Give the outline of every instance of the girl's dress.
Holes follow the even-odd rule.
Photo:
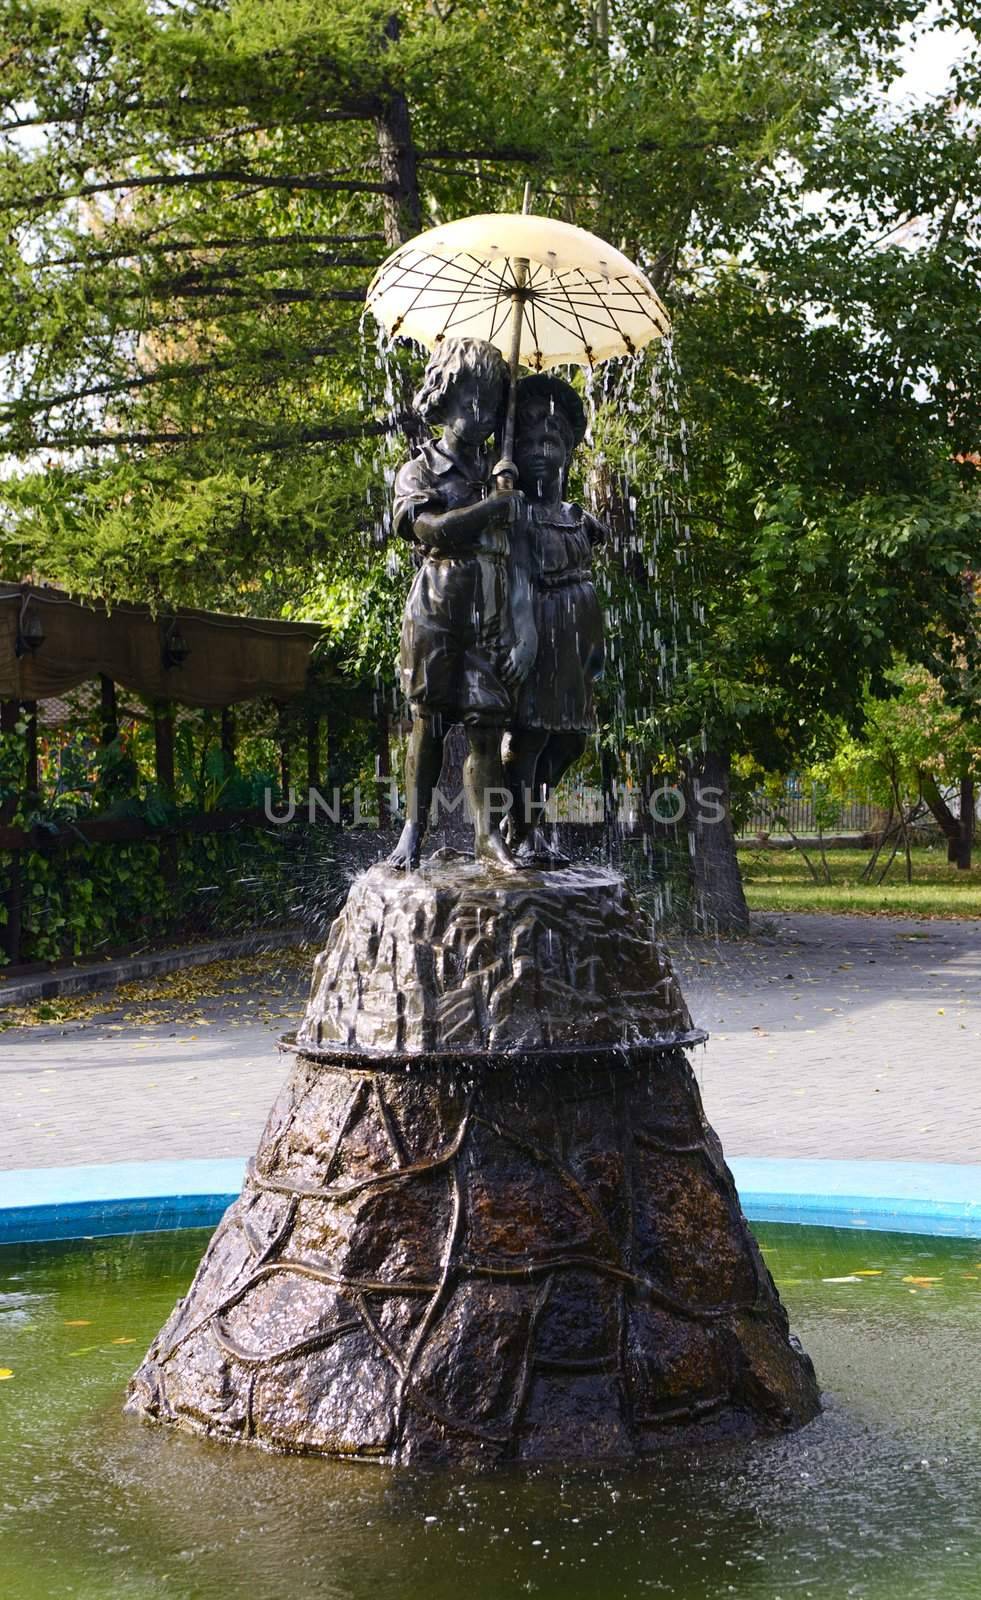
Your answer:
[[[535,608],[539,645],[535,662],[519,693],[515,722],[518,727],[586,731],[595,727],[594,685],[604,669],[603,616],[592,578],[592,550],[607,535],[603,526],[577,503],[540,506],[530,501],[531,541],[534,562]]]

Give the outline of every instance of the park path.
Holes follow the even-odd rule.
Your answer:
[[[730,1155],[859,1158],[981,1162],[981,921],[908,920],[813,914],[767,917],[753,940],[726,944],[691,938],[673,950],[692,1013],[713,1034],[708,1046],[692,1055],[708,1115]],[[0,1036],[0,1168],[154,1159],[245,1155],[253,1149],[289,1060],[276,1051],[276,1039],[301,1011],[306,987],[300,970],[283,968],[274,996],[250,1015],[241,1001],[207,1000],[198,1009],[197,1023],[123,1022],[111,1015],[83,1024],[9,1030]]]

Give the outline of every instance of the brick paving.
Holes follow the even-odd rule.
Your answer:
[[[752,940],[717,944],[691,938],[673,952],[692,1011],[713,1037],[693,1058],[709,1117],[731,1155],[862,1158],[976,1162],[981,1160],[981,920],[929,921],[813,914],[767,917]],[[91,1022],[10,1030],[0,1036],[0,1168],[127,1160],[242,1155],[252,1150],[289,1062],[275,1050],[277,1037],[301,1011],[306,987],[302,973],[284,966],[284,975],[258,1019],[239,1000],[204,1001],[195,1022],[121,1022],[110,1015]]]

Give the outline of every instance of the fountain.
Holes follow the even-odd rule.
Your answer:
[[[492,471],[483,449],[502,405],[508,372],[490,342],[439,337],[419,398],[421,412],[444,429],[397,477],[394,525],[421,550],[401,640],[403,682],[415,716],[407,769],[408,823],[392,857],[358,877],[316,963],[304,1022],[285,1047],[294,1058],[238,1197],[221,1222],[195,1277],[132,1380],[127,1409],[155,1422],[280,1452],[407,1463],[637,1462],[673,1447],[755,1437],[803,1426],[821,1408],[812,1365],[790,1334],[786,1314],[745,1219],[717,1137],[706,1122],[686,1051],[701,1040],[649,919],[615,872],[564,862],[533,827],[537,808],[581,749],[593,721],[592,684],[602,665],[602,636],[589,562],[603,528],[563,497],[570,455],[582,435],[580,402],[562,379],[516,379],[521,315],[536,285],[525,255],[508,279],[516,313],[503,458]],[[469,738],[465,781],[475,823],[475,859],[444,850],[420,860],[447,725],[461,721]],[[623,283],[608,246],[598,283]],[[503,830],[490,800],[505,791],[512,805]]]

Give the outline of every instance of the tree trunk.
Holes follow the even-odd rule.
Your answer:
[[[24,709],[27,715],[25,794],[28,804],[38,805],[40,798],[39,755],[37,701],[24,701]]]
[[[401,90],[390,88],[382,95],[375,120],[380,176],[387,188],[382,197],[383,221],[385,243],[391,251],[416,236],[422,229],[422,208],[418,179],[417,154],[413,139],[408,101]],[[428,435],[428,430],[412,409],[413,386],[409,371],[403,369],[397,374],[395,415],[390,420],[399,426],[412,450],[418,447]],[[388,18],[384,31],[384,42],[397,41],[400,33],[399,18],[393,15]]]
[[[601,750],[601,782],[603,805],[604,828],[612,835],[618,827],[620,810],[618,781],[619,763],[613,752],[605,744]]]
[[[291,728],[288,709],[286,703],[277,703],[277,739],[280,767],[280,786],[284,800],[289,804],[291,781],[290,742]]]
[[[14,699],[0,701],[0,734],[16,738],[16,727],[21,715],[19,701]],[[15,789],[0,807],[0,824],[9,823],[15,814],[23,794],[23,767],[21,766]]]
[[[960,788],[959,825],[955,859],[956,866],[962,870],[969,870],[972,864],[972,854],[975,825],[975,787],[973,777],[964,775],[961,779]]]
[[[176,803],[176,798],[173,707],[170,702],[157,702],[154,707],[155,763],[156,782],[170,803]],[[168,894],[173,902],[177,901],[179,881],[178,839],[171,832],[160,839],[159,856],[161,875]]]
[[[20,853],[12,850],[9,854],[8,883],[5,894],[6,923],[2,930],[7,963],[16,964],[20,958],[23,890]],[[18,700],[5,700],[0,703],[0,733],[13,736],[20,716],[20,708]],[[0,806],[0,823],[8,823],[15,814],[21,797],[21,784],[19,780],[16,791]]]
[[[961,779],[960,817],[955,816],[941,794],[935,779],[930,774],[921,774],[920,781],[923,798],[947,841],[949,864],[964,868],[970,868],[974,830],[974,785],[972,777],[965,777]]]
[[[730,756],[728,750],[710,749],[686,759],[684,773],[686,815],[691,843],[691,878],[698,924],[704,932],[743,932],[749,928],[749,915],[742,884],[731,818],[730,793]]]
[[[236,757],[236,731],[235,716],[233,708],[225,705],[221,710],[221,749],[226,769],[226,775],[235,767]]]
[[[380,706],[376,709],[375,720],[375,738],[376,774],[378,780],[378,812],[381,826],[389,826],[392,821],[391,790],[391,752],[389,715],[386,706]]]
[[[413,142],[408,101],[400,90],[391,89],[383,96],[375,122],[378,144],[381,182],[392,187],[382,196],[385,242],[392,249],[414,237],[422,229],[422,213],[418,182],[416,149]],[[399,18],[393,14],[387,20],[384,31],[385,41],[397,42],[400,32]]]
[[[174,798],[175,782],[174,741],[174,726],[172,709],[169,702],[158,702],[154,708],[155,766],[156,782],[170,800]]]
[[[321,716],[319,711],[311,708],[306,713],[306,759],[308,792],[321,787]]]

